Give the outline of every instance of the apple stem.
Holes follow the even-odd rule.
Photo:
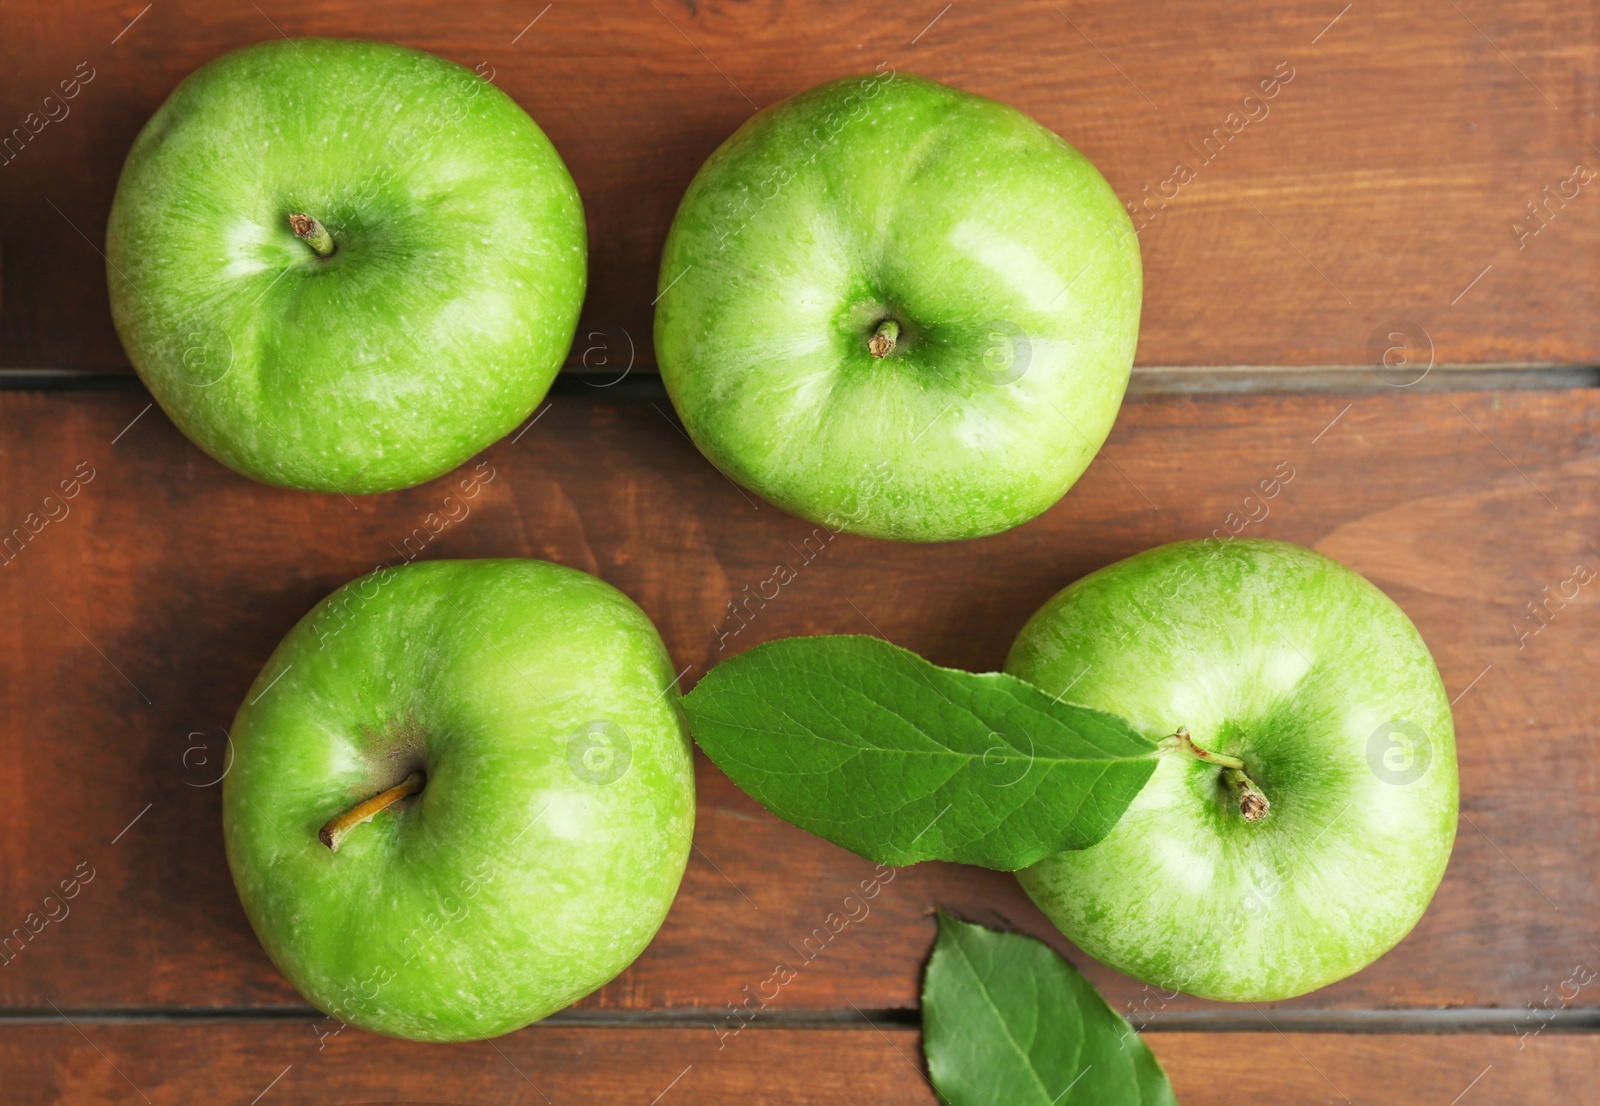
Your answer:
[[[1177,731],[1160,742],[1157,749],[1163,755],[1172,752],[1178,752],[1221,768],[1223,780],[1236,794],[1240,812],[1247,822],[1259,821],[1269,813],[1270,804],[1265,795],[1244,771],[1244,761],[1236,757],[1208,751],[1196,745],[1186,727],[1180,727]]]
[[[288,216],[290,226],[296,236],[306,242],[318,257],[325,259],[333,255],[336,250],[336,245],[331,235],[321,223],[313,217],[302,213],[295,213]]]
[[[370,821],[373,817],[399,800],[422,791],[426,779],[425,774],[419,770],[411,773],[399,784],[361,803],[328,821],[319,832],[319,839],[332,851],[336,852],[344,839],[355,826]]]
[[[900,331],[899,325],[892,317],[881,321],[868,344],[869,350],[874,358],[882,359],[894,350]]]
[[[1223,772],[1223,779],[1236,794],[1240,812],[1246,822],[1255,822],[1265,817],[1270,809],[1270,804],[1265,795],[1241,769],[1227,768]]]

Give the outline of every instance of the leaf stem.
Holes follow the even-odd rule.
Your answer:
[[[1222,779],[1235,794],[1240,812],[1247,822],[1255,822],[1265,817],[1271,808],[1265,795],[1246,773],[1244,761],[1239,758],[1206,750],[1196,745],[1186,727],[1180,727],[1171,735],[1163,739],[1157,747],[1161,755],[1176,752],[1222,768]]]
[[[1163,754],[1175,751],[1227,769],[1244,769],[1244,763],[1241,759],[1223,754],[1208,751],[1196,745],[1186,727],[1180,727],[1171,735],[1163,739],[1159,746],[1160,750]]]

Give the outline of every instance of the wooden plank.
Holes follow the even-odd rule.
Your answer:
[[[317,1025],[70,1025],[56,1023],[0,1030],[0,1068],[12,1106],[71,1106],[110,1103],[260,1102],[265,1106],[329,1103],[448,1103],[499,1106],[584,1101],[753,1106],[796,1103],[934,1104],[936,1099],[923,1073],[918,1032],[907,1027],[754,1031],[723,1047],[706,1029],[588,1029],[537,1027],[486,1043],[421,1046],[353,1031],[319,1039]],[[1427,1103],[1502,1106],[1532,1102],[1595,1104],[1593,1072],[1600,1061],[1600,1040],[1586,1036],[1463,1036],[1155,1033],[1147,1036],[1184,1106],[1235,1106],[1240,1103],[1311,1106],[1343,1102]]]
[[[1076,576],[1149,546],[1237,525],[1259,480],[1291,474],[1265,517],[1242,532],[1309,543],[1363,571],[1405,606],[1433,648],[1457,709],[1464,816],[1451,869],[1431,911],[1398,950],[1355,978],[1289,1004],[1302,1009],[1504,1007],[1507,1033],[1528,1004],[1546,1004],[1578,963],[1600,967],[1589,922],[1600,908],[1594,826],[1600,811],[1591,675],[1600,659],[1591,586],[1567,601],[1549,600],[1580,562],[1599,568],[1600,395],[1578,391],[1134,400],[1079,487],[1037,522],[978,542],[912,547],[828,534],[748,498],[701,459],[658,404],[560,400],[523,436],[488,450],[468,513],[446,501],[461,477],[359,502],[256,486],[206,459],[138,394],[0,394],[0,497],[6,529],[57,514],[0,569],[0,904],[0,934],[45,916],[45,897],[87,864],[79,894],[0,971],[0,1006],[22,1010],[285,1005],[299,1001],[261,954],[231,890],[218,829],[223,730],[270,649],[307,608],[341,582],[412,549],[427,557],[534,555],[595,572],[632,595],[659,624],[687,686],[720,657],[780,635],[876,631],[943,664],[992,670],[1031,610]],[[874,867],[770,817],[702,761],[697,846],[673,914],[645,957],[586,1005],[618,1010],[698,1007],[723,1012],[759,989],[780,961],[802,969],[773,1005],[786,1010],[914,1007],[935,904],[1047,937],[1053,932],[1006,875],[932,863],[896,872],[868,903],[849,900]],[[1200,1010],[1207,1004],[1156,993],[1072,954],[1121,1009]],[[773,599],[748,601],[782,561],[797,574]],[[430,538],[431,512],[460,518]],[[1592,1009],[1600,988],[1564,999]],[[1548,603],[1543,630],[1525,604]]]
[[[547,1103],[616,1102],[758,1106],[802,1101],[931,1104],[936,1100],[920,1072],[916,1030],[774,1031],[753,1034],[723,1051],[708,1029],[650,1030],[535,1028],[489,1042],[455,1045],[422,1045],[368,1035],[354,1029],[319,1039],[316,1023],[262,1026],[82,1025],[82,1035],[59,1020],[56,1025],[0,1030],[0,1065],[11,1106],[123,1103],[252,1102],[267,1106],[322,1103],[460,1104],[464,1106],[543,1106]]]
[[[1152,13],[1108,0],[929,5],[891,14],[847,0],[740,4],[631,0],[524,7],[287,0],[264,6],[166,0],[149,8],[135,0],[64,0],[3,11],[7,64],[0,76],[0,127],[39,129],[0,170],[5,285],[0,301],[0,366],[124,368],[107,312],[99,244],[121,161],[139,127],[185,73],[229,48],[286,34],[376,37],[428,49],[487,72],[543,124],[571,166],[589,211],[592,285],[573,364],[650,363],[651,311],[660,246],[680,196],[701,160],[753,111],[828,78],[885,63],[1014,103],[1082,148],[1127,201],[1140,207],[1147,284],[1141,365],[1366,365],[1371,338],[1409,329],[1421,352],[1443,362],[1584,363],[1600,357],[1599,289],[1600,202],[1573,181],[1577,166],[1600,168],[1589,125],[1597,106],[1595,5],[1542,0],[1505,8],[1478,2],[1439,6],[1313,2],[1177,0]],[[1244,100],[1278,72],[1294,76],[1270,101]],[[68,101],[59,97],[83,65],[93,78]],[[1187,184],[1174,184],[1179,163],[1194,172]]]
[[[1322,1106],[1337,1103],[1436,1103],[1440,1106],[1515,1106],[1526,1103],[1565,1103],[1591,1105],[1599,1101],[1592,1075],[1600,1055],[1600,1042],[1593,1037],[1543,1036],[1535,1038],[1483,1035],[1440,1037],[1396,1035],[1152,1033],[1145,1038],[1165,1066],[1179,1101],[1186,1106],[1270,1103],[1274,1106]]]

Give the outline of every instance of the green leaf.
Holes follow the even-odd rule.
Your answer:
[[[734,782],[779,817],[878,863],[896,866],[934,858],[1014,871],[1061,851],[1089,847],[1108,833],[1155,769],[1156,745],[1116,715],[1057,700],[1018,678],[999,673],[977,674],[935,666],[915,654],[870,636],[822,636],[784,639],[762,645],[713,668],[682,702],[694,737],[705,752]]]
[[[1053,950],[1037,940],[960,921],[940,911],[938,937],[925,974],[922,999],[924,1051],[931,1079],[945,1106],[1074,1106],[1177,1106],[1161,1066],[1128,1022],[1111,1010],[1092,985]]]
[[[1140,1036],[1129,1025],[1128,1032],[1133,1035],[1126,1038],[1133,1061],[1135,1074],[1140,1093],[1140,1106],[1177,1106],[1177,1100],[1166,1075],[1159,1062]]]

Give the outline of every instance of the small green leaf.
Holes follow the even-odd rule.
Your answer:
[[[1155,769],[1156,745],[1116,715],[1057,700],[1022,680],[1000,673],[977,674],[935,666],[915,654],[870,636],[782,638],[715,666],[682,702],[700,748],[735,782],[777,816],[886,866],[934,859],[1016,870],[1060,851],[1089,847],[1108,833]]]
[[[1091,984],[1054,951],[1037,940],[966,923],[939,912],[939,935],[925,973],[922,1001],[924,1051],[931,1079],[945,1106],[1082,1106],[1177,1106],[1159,1063],[1129,1023],[1111,1010]]]

